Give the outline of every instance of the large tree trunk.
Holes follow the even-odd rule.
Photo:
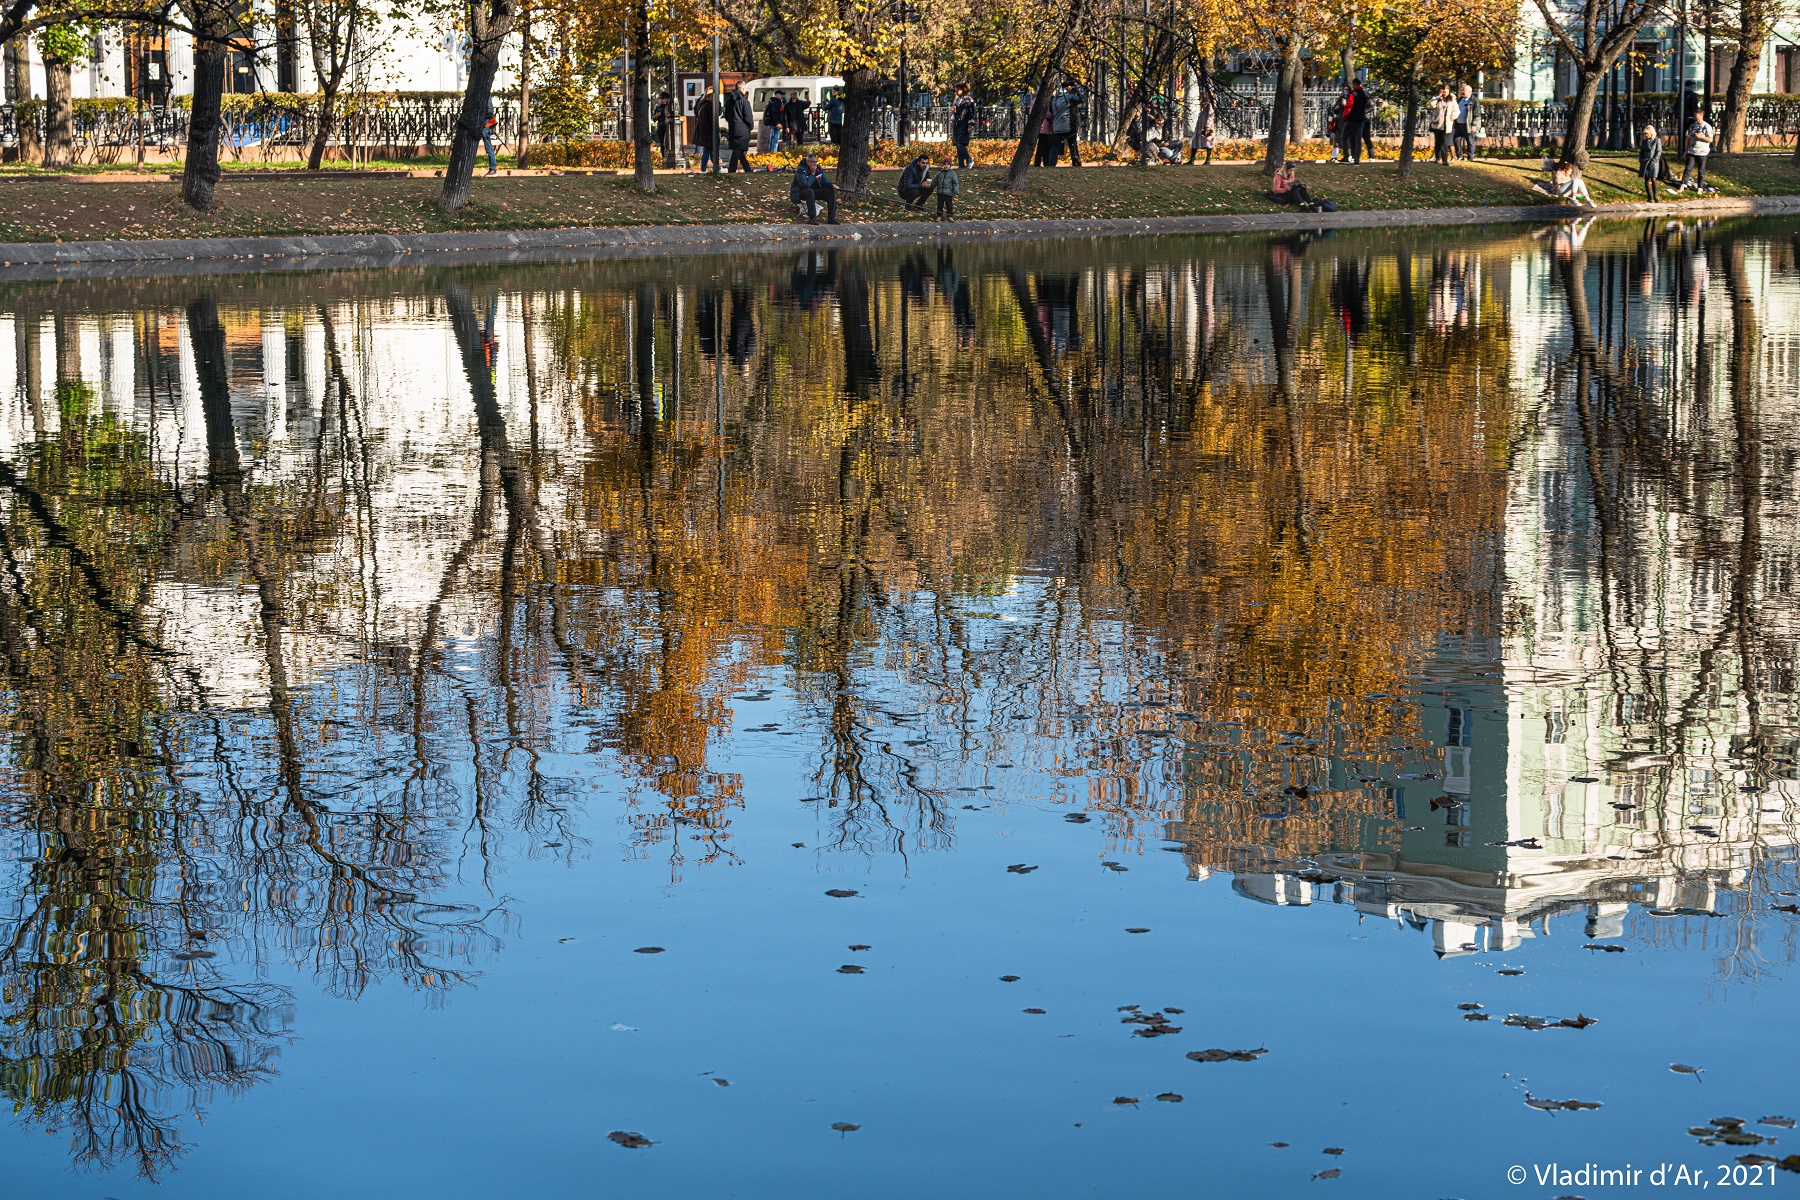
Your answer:
[[[182,200],[197,212],[211,213],[214,203],[214,194],[221,175],[219,152],[222,124],[222,103],[226,74],[226,47],[227,24],[223,10],[206,0],[195,6],[192,18],[195,26],[193,92],[187,148],[182,180]]]
[[[72,102],[71,69],[69,63],[46,60],[45,65],[46,96],[43,165],[46,169],[66,169],[74,164],[74,150],[72,131]]]
[[[1743,153],[1745,148],[1748,103],[1766,42],[1768,28],[1762,18],[1761,5],[1751,0],[1741,0],[1742,21],[1738,31],[1738,51],[1731,70],[1721,124],[1722,150],[1728,153]]]
[[[1292,106],[1293,82],[1300,69],[1300,56],[1298,39],[1289,37],[1284,44],[1282,60],[1273,102],[1262,173],[1272,177],[1284,163]]]
[[[631,89],[634,175],[637,188],[645,194],[655,193],[654,154],[650,116],[650,52],[648,0],[636,0],[633,6],[632,78]]]
[[[1416,120],[1419,112],[1419,72],[1416,66],[1408,80],[1404,124],[1398,166],[1398,176],[1403,179],[1411,179],[1414,153]]]
[[[1069,8],[1064,26],[1047,60],[1011,162],[1002,182],[1003,190],[1015,191],[1021,189],[1033,159],[1041,125],[1049,104],[1050,93],[1060,80],[1068,52],[1084,15],[1085,0],[1069,0]]]
[[[517,13],[516,0],[478,0],[471,13],[473,27],[470,42],[469,74],[462,106],[454,134],[439,205],[446,212],[457,211],[466,204],[481,134],[491,103],[492,87],[502,43],[509,32]]]
[[[1589,160],[1587,141],[1600,85],[1606,72],[1605,68],[1580,66],[1576,93],[1569,109],[1560,158],[1561,163],[1572,164],[1584,170]]]
[[[880,78],[873,68],[861,67],[845,71],[844,118],[838,150],[837,186],[846,193],[861,193],[866,192],[870,173],[869,146]]]
[[[4,44],[4,67],[8,86],[7,95],[9,103],[17,106],[30,98],[30,78],[25,35],[19,33]],[[18,140],[16,148],[7,155],[8,160],[28,162],[38,157],[41,151],[35,121],[20,120],[18,124]]]

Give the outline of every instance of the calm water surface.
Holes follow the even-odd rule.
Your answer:
[[[1687,223],[1300,237],[1055,243],[524,267],[0,285],[0,1012],[0,1190],[17,1197],[1669,1196],[1691,1188],[1538,1183],[1540,1165],[1681,1166],[1722,1187],[1741,1156],[1800,1152],[1795,1081],[1800,721],[1800,225]],[[1688,1131],[1735,1116],[1734,1145]],[[1762,1168],[1764,1191],[1800,1188],[1800,1176]]]

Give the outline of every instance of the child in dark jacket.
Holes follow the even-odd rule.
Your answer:
[[[944,165],[935,178],[935,188],[937,200],[937,218],[943,220],[954,220],[954,202],[960,194],[960,185],[954,156],[946,153]]]

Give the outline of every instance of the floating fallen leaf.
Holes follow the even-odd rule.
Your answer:
[[[857,890],[851,889],[837,889],[828,889],[824,894],[831,897],[838,898],[845,898],[858,895]]]
[[[1029,1007],[1022,1010],[1025,1014],[1042,1015],[1047,1014],[1045,1009],[1033,1007]]]
[[[1765,1116],[1759,1119],[1758,1124],[1787,1129],[1793,1129],[1797,1126],[1795,1119],[1782,1116]]]
[[[835,1131],[842,1133],[854,1132],[860,1129],[860,1125],[853,1123],[840,1122],[832,1124],[831,1128]]]
[[[1125,932],[1132,934],[1145,934],[1151,932],[1150,928],[1136,927],[1125,929]]]
[[[1574,1111],[1598,1109],[1602,1107],[1601,1102],[1588,1102],[1571,1099],[1559,1101],[1533,1097],[1528,1092],[1525,1102],[1528,1107],[1544,1111],[1556,1111],[1561,1110]]]
[[[1185,1055],[1187,1059],[1198,1062],[1253,1061],[1269,1051],[1265,1047],[1252,1050],[1228,1050],[1217,1048],[1190,1052]]]
[[[1317,1173],[1312,1176],[1313,1180],[1326,1179],[1337,1179],[1341,1174],[1341,1170],[1337,1168],[1332,1168]]]
[[[1504,976],[1519,976],[1525,973],[1522,969],[1511,968],[1498,969],[1497,974]]]
[[[664,948],[656,946],[639,947],[633,952],[641,954],[659,954],[665,952]]]
[[[1182,1102],[1184,1098],[1181,1094],[1169,1092],[1157,1094],[1155,1099],[1159,1101],[1174,1103]]]
[[[1071,813],[1065,815],[1065,820],[1072,823],[1088,823],[1091,819],[1087,814],[1081,813]]]
[[[639,1133],[628,1131],[611,1131],[607,1136],[611,1141],[625,1148],[643,1148],[656,1144]]]
[[[1140,1101],[1135,1097],[1118,1096],[1113,1099],[1112,1103],[1116,1105],[1136,1105]]]
[[[1178,1015],[1184,1013],[1185,1009],[1177,1007],[1169,1006],[1161,1010],[1165,1013],[1173,1015]]]
[[[1679,1063],[1671,1063],[1669,1069],[1674,1073],[1698,1076],[1702,1073],[1703,1069]]]
[[[1327,1155],[1339,1156],[1345,1152],[1343,1147],[1326,1147],[1321,1152]]]
[[[1039,869],[1034,865],[1029,865],[1020,863],[1007,866],[1006,870],[1010,873],[1023,875]]]
[[[846,964],[837,968],[837,973],[855,975],[865,973],[865,969],[862,966]]]
[[[572,937],[566,937],[562,938],[559,938],[559,943],[567,944],[568,943],[576,942],[579,939]]]
[[[1269,1143],[1269,1145],[1275,1148],[1288,1148],[1289,1143],[1279,1141]]]
[[[847,948],[854,952],[867,951],[873,948],[869,945],[865,944],[851,944]]]
[[[730,1081],[722,1078],[714,1077],[712,1081],[718,1086],[722,1087],[726,1087],[730,1086]]]
[[[1457,1007],[1465,1012],[1472,1011],[1477,1011],[1485,1008],[1482,1004],[1474,1002],[1466,1002],[1458,1005]]]
[[[1794,904],[1779,904],[1773,906],[1773,910],[1779,912],[1789,914],[1800,914],[1800,905]]]
[[[1582,948],[1584,949],[1608,953],[1621,953],[1625,952],[1625,947],[1617,945],[1604,944],[1598,943],[1587,943]]]
[[[1021,977],[1014,975],[1004,975],[998,978],[1002,981],[1007,982],[1017,982]]]
[[[1465,1021],[1487,1021],[1491,1019],[1491,1015],[1485,1012],[1468,1012],[1464,1014]]]

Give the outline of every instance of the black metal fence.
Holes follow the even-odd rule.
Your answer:
[[[458,94],[341,96],[330,141],[335,153],[370,158],[406,158],[444,153],[451,143],[462,101]],[[76,101],[72,117],[76,163],[107,165],[130,155],[141,142],[149,150],[178,155],[187,143],[190,115],[187,106],[137,108],[130,100]],[[223,115],[222,155],[235,160],[279,161],[302,156],[315,140],[323,109],[314,97],[269,93],[230,103]],[[0,106],[0,145],[17,145],[21,118],[32,123],[40,146],[44,135],[44,105],[38,101],[18,111],[13,105]],[[511,144],[518,136],[518,108],[513,99],[495,98],[496,144]]]
[[[403,158],[440,154],[449,148],[462,101],[454,92],[341,96],[331,142],[335,156]],[[141,144],[163,157],[180,155],[188,136],[189,110],[184,106],[138,108],[129,100],[76,100],[72,119],[77,163],[105,165],[119,161]],[[234,160],[279,161],[303,156],[317,134],[321,113],[317,97],[269,93],[228,99],[221,147]],[[1567,106],[1561,103],[1482,100],[1477,104],[1476,136],[1525,144],[1548,144],[1560,139],[1567,124]],[[1648,94],[1601,104],[1596,108],[1591,136],[1597,143],[1629,147],[1635,140],[1631,130],[1649,122],[1667,134],[1677,129],[1676,99],[1665,94]],[[1216,135],[1223,140],[1259,141],[1268,135],[1273,96],[1268,92],[1228,91],[1219,94],[1215,115]],[[1784,141],[1800,129],[1800,95],[1752,96],[1747,115],[1747,137],[1754,142]],[[978,106],[974,137],[1016,139],[1027,112],[1022,102]],[[908,109],[905,122],[908,141],[949,141],[953,109],[940,105]],[[21,106],[0,105],[0,146],[17,146],[21,120],[31,122],[42,145],[45,106],[40,101]],[[1334,90],[1307,91],[1303,104],[1303,128],[1308,137],[1322,134],[1338,97]],[[1396,138],[1403,134],[1404,110],[1392,98],[1379,98],[1371,132],[1377,137]],[[506,146],[518,139],[518,109],[515,98],[495,98],[495,141]],[[1159,125],[1166,116],[1173,137],[1188,137],[1196,114],[1179,102],[1151,116]],[[902,123],[899,109],[884,104],[875,111],[874,138],[898,141]],[[623,140],[630,130],[626,115],[615,110],[593,124],[590,137]],[[1084,140],[1105,140],[1112,132],[1104,116],[1088,111],[1081,117]],[[807,112],[807,140],[825,141],[825,114],[815,107]],[[1429,113],[1423,106],[1415,133],[1426,136]]]

